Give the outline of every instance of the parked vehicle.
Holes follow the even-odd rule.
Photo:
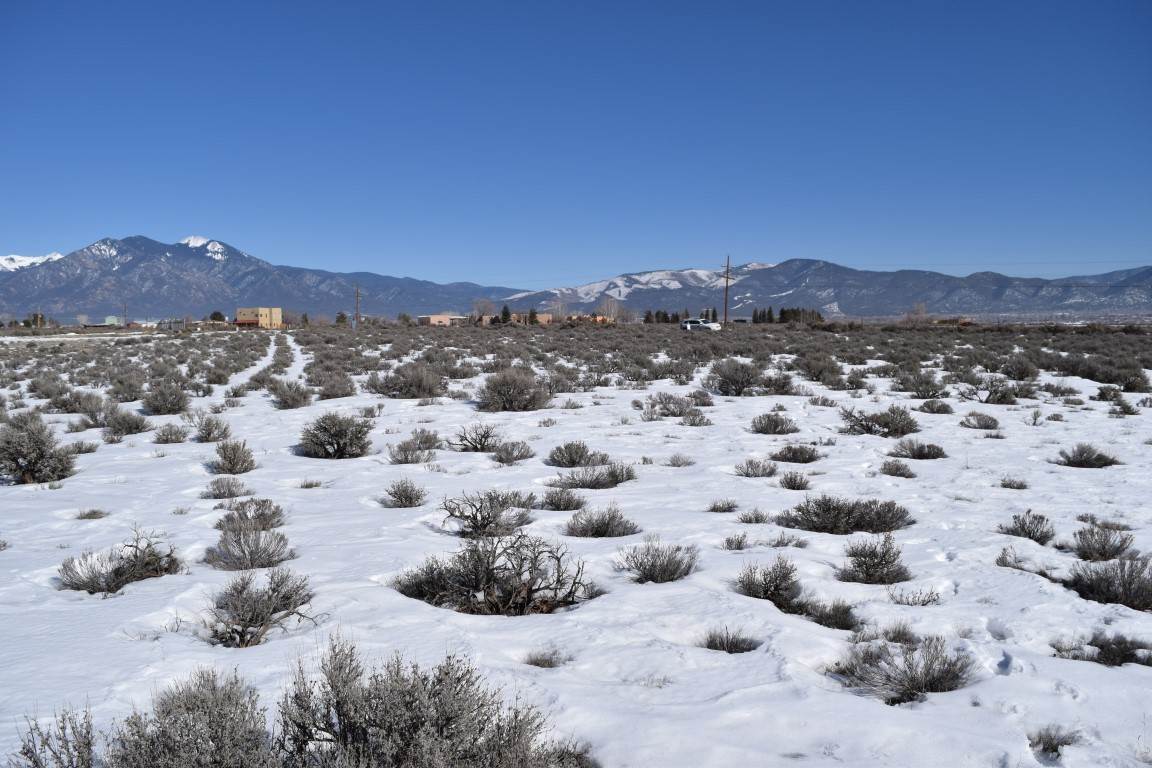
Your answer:
[[[692,318],[681,321],[680,326],[681,329],[690,331],[699,330],[705,330],[718,331],[722,330],[722,325],[717,322],[713,322],[698,318]]]

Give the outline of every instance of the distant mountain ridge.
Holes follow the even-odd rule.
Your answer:
[[[353,311],[355,287],[360,288],[361,310],[366,315],[428,314],[445,311],[467,313],[480,301],[496,309],[505,303],[514,309],[593,311],[609,304],[640,313],[648,309],[698,311],[723,305],[724,276],[721,270],[697,269],[658,270],[626,274],[577,286],[538,291],[463,282],[445,284],[366,272],[347,273],[274,265],[217,240],[195,235],[169,245],[141,235],[118,239],[105,238],[65,255],[0,257],[0,312],[18,318],[36,310],[69,323],[81,314],[96,318],[125,311],[132,318],[199,317],[218,309],[231,316],[237,306],[269,305],[317,316]],[[819,260],[791,259],[776,264],[749,263],[732,267],[729,289],[731,317],[749,316],[753,308],[789,306],[819,309],[827,317],[890,317],[904,314],[920,303],[931,314],[982,316],[1007,315],[1054,315],[1074,317],[1152,315],[1152,266],[1061,279],[1019,278],[986,271],[961,277],[921,270],[880,271],[858,270]]]

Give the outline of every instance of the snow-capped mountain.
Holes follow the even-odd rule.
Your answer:
[[[371,273],[342,273],[275,265],[209,237],[191,236],[170,245],[140,235],[121,239],[105,238],[66,255],[0,258],[0,313],[19,317],[37,309],[66,322],[80,315],[119,314],[126,303],[132,317],[200,316],[217,309],[231,315],[236,306],[269,305],[316,315],[352,311],[355,287],[360,286],[361,311],[370,315],[422,314],[445,311],[468,312],[478,299],[516,309],[597,310],[607,299],[636,313],[658,309],[693,312],[723,306],[724,272],[716,269],[659,270],[626,274],[577,286],[538,291],[464,283],[443,284]],[[921,304],[932,314],[997,315],[1061,314],[1075,316],[1152,314],[1152,267],[1060,279],[1018,278],[987,272],[960,277],[915,270],[884,272],[851,269],[828,262],[791,259],[778,264],[750,263],[732,267],[729,283],[729,312],[736,317],[750,315],[753,308],[789,306],[820,309],[827,317],[876,317],[901,315]],[[408,269],[412,262],[398,257],[394,267]]]
[[[60,253],[55,252],[47,255],[32,257],[15,255],[11,255],[0,257],[0,272],[10,272],[41,264],[58,260],[65,256]]]
[[[82,314],[97,316],[121,313],[125,304],[131,317],[198,317],[217,309],[231,315],[237,306],[280,306],[293,311],[332,315],[338,311],[352,312],[356,286],[360,287],[361,311],[366,314],[426,313],[469,308],[475,299],[495,300],[514,292],[515,288],[482,286],[471,283],[438,284],[428,281],[366,273],[343,273],[274,265],[217,240],[193,235],[171,245],[138,235],[121,239],[105,238],[61,257],[0,273],[0,312],[19,317],[35,309],[67,322]]]
[[[928,271],[907,270],[884,272],[851,269],[825,261],[794,259],[775,264],[751,263],[733,267],[729,284],[729,310],[737,317],[750,314],[753,308],[788,306],[814,308],[831,317],[877,317],[902,315],[922,303],[928,312],[936,314],[994,315],[1001,314],[1152,314],[1152,266],[1095,275],[1055,279],[1019,278],[988,272],[959,277]],[[723,305],[724,271],[690,269],[629,274],[580,286],[511,294],[505,298],[517,307],[563,307],[568,310],[596,310],[608,298],[635,312],[653,309],[698,311]]]

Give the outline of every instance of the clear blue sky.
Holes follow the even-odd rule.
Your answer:
[[[390,2],[10,2],[0,14],[0,255],[73,250],[103,236],[145,234],[168,242],[193,233],[220,239],[275,263],[536,288],[654,268],[717,265],[728,252],[736,262],[818,257],[861,268],[928,268],[958,274],[985,269],[1051,277],[1152,264],[1152,1],[968,0],[733,2]]]

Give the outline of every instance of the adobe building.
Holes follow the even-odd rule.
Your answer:
[[[282,316],[282,309],[278,307],[253,307],[251,308],[237,308],[234,322],[237,327],[242,327],[266,329],[280,329],[284,327]]]

